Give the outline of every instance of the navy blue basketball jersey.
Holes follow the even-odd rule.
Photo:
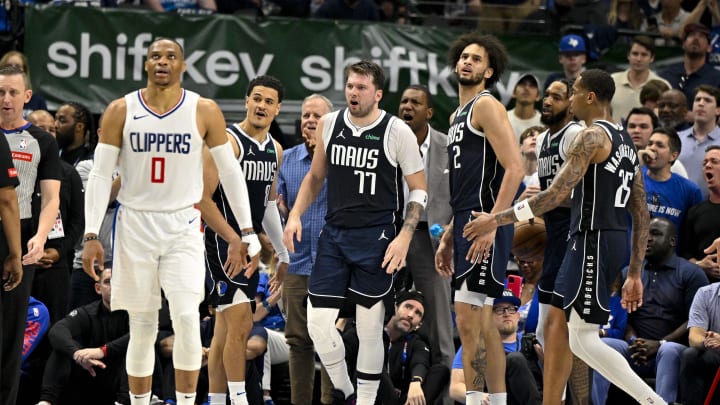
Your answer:
[[[325,122],[332,126],[324,130],[323,135],[328,164],[327,177],[327,208],[326,223],[343,228],[354,228],[393,224],[398,224],[402,217],[403,200],[402,175],[398,162],[392,162],[387,155],[387,142],[392,126],[399,122],[397,118],[383,111],[375,123],[359,129],[350,123],[346,107],[333,115]]]
[[[620,230],[625,231],[629,230],[628,215],[626,207],[636,175],[639,169],[639,162],[635,148],[630,137],[625,134],[616,124],[600,120],[592,123],[604,129],[612,143],[612,149],[607,159],[600,163],[590,165],[583,179],[574,187],[572,199],[570,234],[579,232],[601,230]]]
[[[471,120],[473,106],[479,97],[487,96],[492,97],[489,91],[483,91],[465,105],[456,110],[452,124],[448,132],[448,150],[451,200],[450,202],[454,212],[470,210],[480,210],[486,212],[490,212],[494,205],[504,174],[504,170],[497,158],[495,152],[483,132],[472,127]]]
[[[567,143],[565,139],[566,134],[573,137],[578,132],[582,130],[582,126],[576,122],[572,121],[567,124],[559,131],[551,134],[548,129],[538,137],[537,153],[538,175],[541,190],[545,190],[549,188],[553,180],[557,174],[561,166],[564,164],[566,156],[563,150],[563,145]]]
[[[233,136],[239,147],[239,154],[238,161],[244,173],[247,186],[253,226],[255,232],[262,232],[262,221],[269,194],[278,168],[278,157],[275,143],[269,133],[259,142],[243,131],[237,124],[228,125],[227,132]],[[213,195],[213,199],[221,208],[229,224],[237,229],[237,221],[232,214],[221,184]]]

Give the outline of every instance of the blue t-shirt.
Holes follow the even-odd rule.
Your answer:
[[[503,343],[504,349],[506,354],[521,351],[522,332],[518,332],[516,342],[510,343]],[[452,369],[462,369],[462,356],[463,348],[464,347],[460,346],[453,360]]]
[[[647,167],[643,167],[642,170],[646,194],[648,210],[651,217],[663,217],[669,219],[675,226],[677,231],[681,231],[687,212],[691,207],[703,201],[702,193],[699,186],[693,182],[679,175],[672,173],[670,179],[663,181],[657,181],[649,177],[647,173]]]

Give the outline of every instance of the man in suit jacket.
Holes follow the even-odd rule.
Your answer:
[[[447,225],[453,216],[449,202],[450,196],[447,146],[447,135],[432,128],[428,123],[433,115],[432,99],[427,87],[420,85],[410,85],[403,91],[397,116],[408,124],[415,134],[424,161],[428,190],[428,203],[414,234],[407,254],[407,265],[417,290],[424,292],[426,303],[423,329],[431,342],[431,346],[440,348],[439,353],[433,353],[434,359],[450,367],[454,354],[450,308],[451,291],[449,279],[444,279],[434,270],[434,254],[438,244],[438,239],[430,234],[430,227],[434,224]]]

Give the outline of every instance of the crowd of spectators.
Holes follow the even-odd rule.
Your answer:
[[[404,24],[459,25],[492,33],[539,32],[554,33],[564,25],[588,26],[597,33],[597,40],[601,42],[616,38],[617,30],[632,32],[642,31],[650,34],[658,45],[678,46],[681,42],[683,28],[687,23],[700,22],[712,28],[720,22],[720,9],[716,1],[710,0],[18,0],[16,4],[23,6],[39,4],[145,8],[153,11],[186,14],[240,14],[345,20],[374,21]],[[0,11],[0,31],[11,31],[11,6]],[[718,61],[718,51],[713,50],[711,60]]]

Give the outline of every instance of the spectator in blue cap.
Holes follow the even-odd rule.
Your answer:
[[[562,37],[559,44],[559,62],[563,67],[563,71],[550,74],[544,84],[543,89],[545,89],[554,81],[561,79],[576,80],[584,69],[587,61],[587,50],[585,41],[582,36],[575,34],[569,34]]]

